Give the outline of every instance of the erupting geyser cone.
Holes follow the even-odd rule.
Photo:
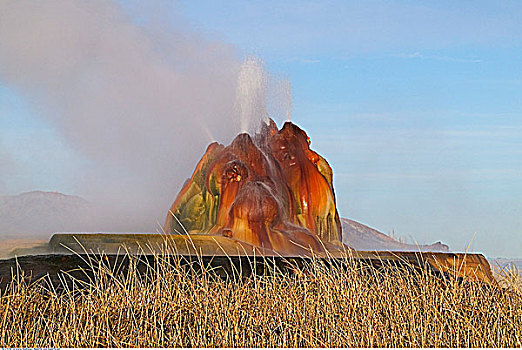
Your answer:
[[[167,216],[164,230],[169,233],[203,233],[218,234],[255,246],[287,254],[300,254],[308,251],[323,252],[329,248],[339,249],[342,245],[341,226],[336,206],[332,180],[332,170],[325,159],[310,149],[310,140],[305,132],[293,123],[287,121],[280,130],[271,119],[268,124],[263,125],[260,132],[253,136],[243,133],[237,136],[229,146],[214,143],[210,144],[191,177],[180,191]]]
[[[238,258],[244,255],[251,256],[306,258],[311,256],[340,258],[347,257],[341,241],[341,223],[337,212],[332,180],[332,169],[323,157],[310,149],[310,141],[305,132],[289,121],[279,130],[273,121],[269,120],[268,124],[263,124],[260,131],[252,136],[246,133],[239,134],[228,147],[215,143],[210,144],[191,177],[185,184],[172,205],[166,220],[164,230],[174,235],[123,233],[56,233],[48,243],[15,252],[14,256],[28,254],[49,254],[36,262],[27,256],[23,268],[36,278],[48,275],[50,271],[76,269],[79,262],[73,258],[68,259],[55,254],[98,252],[112,254],[115,260],[123,248],[130,254],[155,254],[171,250],[181,255],[211,258],[217,265],[241,262]],[[360,251],[349,248],[349,256],[380,267],[386,262],[403,266],[428,268],[440,274],[495,283],[488,261],[481,254],[404,251],[392,252]],[[14,268],[19,269],[19,260],[11,259],[0,265],[0,290],[3,276],[9,276]]]

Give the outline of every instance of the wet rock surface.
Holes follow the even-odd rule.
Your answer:
[[[332,170],[326,160],[310,148],[310,140],[304,131],[291,122],[286,122],[280,130],[271,120],[257,135],[239,134],[228,147],[217,143],[210,145],[197,166],[192,176],[185,184],[172,205],[166,219],[164,230],[169,233],[207,233],[218,234],[256,246],[284,253],[300,254],[310,249],[319,252],[328,248],[341,247],[341,226],[335,200]]]

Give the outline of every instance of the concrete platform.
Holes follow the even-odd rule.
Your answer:
[[[203,259],[211,260],[214,267],[253,258],[270,258],[283,264],[287,261],[306,261],[313,258],[341,260],[346,259],[358,259],[380,267],[390,261],[401,265],[428,268],[437,273],[462,278],[491,283],[496,283],[489,264],[482,254],[426,252],[402,252],[364,251],[331,249],[326,253],[311,253],[300,256],[290,256],[267,249],[257,247],[219,235],[203,234],[177,235],[166,235],[150,233],[57,233],[52,236],[49,243],[23,249],[16,249],[11,253],[12,259],[0,260],[0,280],[5,283],[18,263],[21,269],[33,279],[46,274],[56,274],[60,271],[72,270],[82,265],[85,257],[104,255],[116,260],[127,255],[144,257],[152,260],[156,255],[181,256],[186,260]]]

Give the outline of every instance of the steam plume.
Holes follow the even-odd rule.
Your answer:
[[[267,98],[277,119],[289,113],[287,102],[286,112],[279,112],[281,104],[267,95],[267,84],[275,87],[284,85],[283,80],[268,75],[261,60],[250,57],[241,65],[234,48],[226,43],[206,40],[189,29],[184,19],[175,8],[167,7],[161,2],[139,8],[134,16],[116,2],[97,0],[66,0],[42,1],[17,0],[0,2],[0,81],[25,97],[37,109],[48,124],[55,128],[81,158],[86,159],[86,166],[77,170],[76,193],[103,207],[106,220],[94,218],[101,230],[155,230],[157,220],[162,221],[168,206],[210,141],[218,140],[226,143],[241,130],[252,131],[267,117]],[[11,175],[1,171],[0,184],[7,183],[3,178]],[[49,158],[49,167],[61,167]]]
[[[72,0],[34,1],[17,0],[0,2],[0,81],[24,96],[63,137],[78,154],[88,160],[88,166],[77,170],[77,193],[96,203],[104,203],[113,218],[105,223],[105,229],[138,230],[153,230],[157,219],[161,219],[183,181],[190,173],[211,138],[226,142],[240,130],[234,111],[235,91],[240,63],[233,47],[225,43],[206,40],[187,29],[181,16],[167,17],[167,13],[175,13],[175,8],[153,5],[140,9],[140,16],[133,16],[115,2],[96,0]]]

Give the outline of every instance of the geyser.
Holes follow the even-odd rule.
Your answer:
[[[306,133],[292,122],[286,122],[280,131],[271,119],[268,124],[264,124],[259,132],[252,136],[246,133],[239,134],[228,147],[212,142],[198,164],[191,178],[186,182],[174,202],[166,219],[164,230],[169,233],[205,233],[222,235],[241,242],[287,254],[301,254],[306,251],[322,252],[326,249],[338,249],[342,247],[341,225],[336,207],[332,171],[326,160],[310,148],[310,140]]]
[[[305,132],[293,123],[287,121],[280,130],[270,119],[256,134],[241,133],[227,146],[211,143],[197,165],[191,178],[187,180],[170,209],[164,227],[166,234],[112,233],[56,233],[48,243],[31,248],[12,251],[14,256],[37,254],[45,256],[35,260],[30,257],[8,260],[0,264],[0,279],[22,260],[21,268],[36,278],[52,273],[56,274],[57,268],[64,270],[77,268],[81,262],[73,257],[65,258],[64,254],[102,253],[110,255],[114,264],[122,252],[140,256],[144,254],[153,259],[159,253],[181,255],[191,261],[192,257],[211,263],[217,268],[234,264],[236,270],[244,271],[241,266],[252,263],[248,257],[270,258],[285,267],[289,257],[293,262],[313,257],[343,260],[347,257],[360,260],[376,266],[391,263],[403,266],[428,268],[440,274],[495,283],[487,260],[480,254],[407,251],[385,252],[355,250],[341,244],[341,225],[337,211],[332,179],[332,170],[326,160],[310,148],[310,140]]]

